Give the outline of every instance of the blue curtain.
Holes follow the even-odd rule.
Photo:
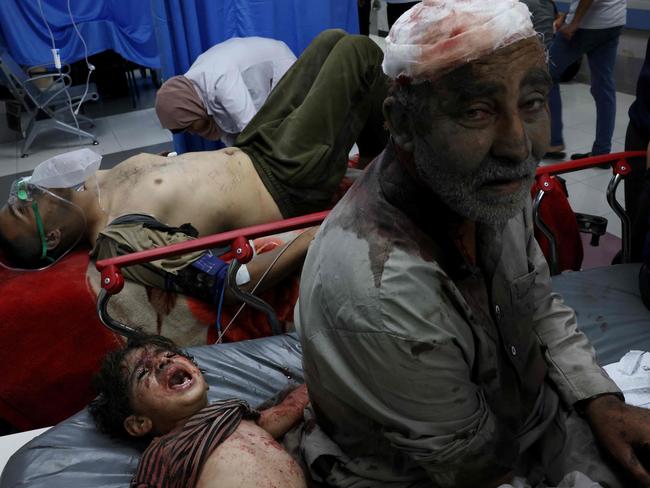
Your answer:
[[[88,47],[88,56],[110,49],[118,52],[121,56],[138,64],[154,68],[159,68],[158,51],[151,18],[151,10],[148,2],[141,0],[70,0],[70,7],[75,21]],[[4,37],[9,51],[17,62],[24,65],[35,65],[52,63],[52,43],[47,26],[41,15],[38,0],[0,0],[0,37]],[[84,47],[74,29],[68,10],[68,0],[41,0],[43,13],[50,28],[63,62],[71,63],[84,58]]]
[[[341,28],[351,33],[358,33],[357,0],[151,0],[154,26],[158,42],[163,75],[165,79],[186,72],[197,57],[213,45],[233,37],[259,36],[283,40],[298,56],[321,31],[331,28]],[[174,136],[175,150],[180,153],[189,151],[210,150],[216,148],[216,144],[198,137],[183,134]]]

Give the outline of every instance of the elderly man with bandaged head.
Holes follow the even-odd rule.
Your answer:
[[[650,486],[649,466],[643,466],[643,452],[650,444],[650,412],[626,405],[619,390],[597,363],[593,348],[579,330],[575,313],[551,290],[548,266],[534,238],[529,192],[536,166],[549,143],[549,115],[546,100],[551,85],[542,44],[534,32],[526,6],[514,0],[425,0],[398,19],[388,37],[383,70],[395,81],[383,107],[391,138],[385,149],[333,210],[309,250],[303,271],[296,320],[303,347],[306,378],[313,407],[299,441],[313,479],[331,487],[389,487],[484,488],[504,485],[617,487]],[[579,485],[589,478],[600,484]]]

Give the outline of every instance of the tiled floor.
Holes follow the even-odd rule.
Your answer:
[[[21,158],[19,154],[22,141],[12,142],[0,144],[0,176],[10,175],[32,170],[39,163],[55,155],[82,147],[87,147],[103,155],[119,152],[131,149],[153,145],[171,141],[171,133],[161,128],[160,123],[153,108],[141,110],[94,119],[95,123],[94,133],[99,142],[97,146],[92,146],[89,139],[57,131],[50,131],[39,136],[33,144],[28,157]]]

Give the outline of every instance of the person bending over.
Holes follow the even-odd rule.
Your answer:
[[[199,135],[210,140],[221,140],[228,146],[232,146],[237,136],[246,126],[264,103],[273,88],[296,60],[295,56],[283,41],[258,37],[230,38],[212,47],[199,56],[185,74],[172,77],[161,86],[156,96],[155,110],[163,127],[177,133],[185,131]]]
[[[93,256],[98,259],[151,248],[232,229],[279,220],[328,208],[346,171],[349,152],[356,141],[363,159],[367,161],[380,152],[387,139],[380,107],[387,90],[387,79],[380,68],[384,53],[367,37],[348,35],[339,30],[329,30],[320,34],[276,86],[265,104],[237,139],[237,147],[208,152],[187,153],[172,158],[143,154],[130,158],[108,171],[99,171],[77,191],[69,189],[47,191],[29,186],[29,182],[17,182],[8,203],[0,211],[0,248],[21,267],[39,268],[62,256],[80,239],[94,246]],[[223,273],[223,264],[201,252],[144,265],[124,268],[125,276],[146,285],[173,290],[211,300],[217,295],[215,283]],[[312,235],[308,232],[281,257],[288,265],[274,267],[282,275],[300,264]]]
[[[107,355],[95,380],[99,396],[88,406],[99,430],[115,437],[129,439],[139,438],[149,442],[142,456],[131,484],[132,488],[210,488],[257,488],[263,486],[276,486],[286,488],[306,488],[305,477],[299,465],[276,441],[303,418],[303,410],[309,401],[304,385],[292,391],[277,406],[258,412],[242,400],[228,399],[208,404],[207,396],[208,386],[193,358],[182,351],[171,341],[161,336],[143,335],[130,340],[125,347]]]

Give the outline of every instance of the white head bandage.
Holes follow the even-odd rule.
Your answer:
[[[386,42],[386,50],[383,66],[384,71],[389,77],[415,83],[435,79],[461,65],[523,39],[536,35],[527,6],[516,0],[423,0],[400,17],[391,29]]]

